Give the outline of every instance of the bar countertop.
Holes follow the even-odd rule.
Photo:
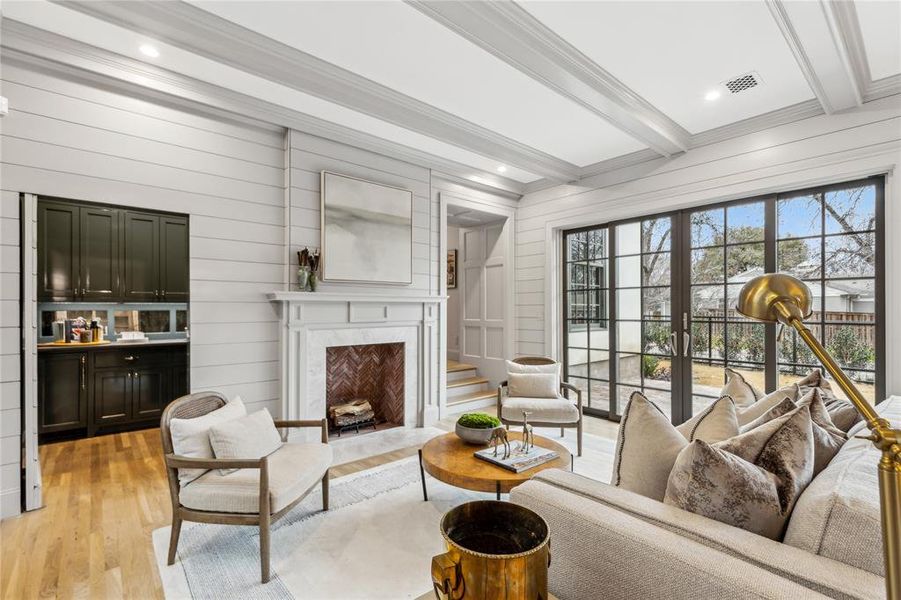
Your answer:
[[[114,341],[106,344],[80,343],[57,344],[51,343],[37,343],[38,352],[84,351],[93,351],[116,350],[131,348],[164,347],[165,346],[184,346],[188,343],[187,339],[182,338],[178,339],[169,339],[149,340],[145,342],[124,342]]]

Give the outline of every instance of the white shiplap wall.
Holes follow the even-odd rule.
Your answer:
[[[901,163],[901,95],[869,103],[856,110],[828,116],[819,116],[699,148],[670,159],[660,159],[598,176],[575,185],[558,186],[522,197],[516,219],[517,352],[523,354],[557,354],[560,290],[559,256],[560,230],[760,194],[890,172]],[[888,176],[886,186],[886,262],[888,269],[886,280],[887,307],[897,307],[901,298],[901,242],[891,233],[901,227],[901,189],[895,175]],[[887,365],[897,364],[901,354],[901,318],[896,310],[887,310]],[[887,386],[889,393],[901,393],[901,373],[889,368]]]
[[[18,191],[190,214],[191,384],[193,390],[215,388],[231,396],[240,395],[254,408],[278,409],[278,315],[264,293],[284,288],[285,254],[284,130],[219,120],[145,101],[4,62],[2,66],[3,95],[9,98],[10,114],[2,120],[2,184],[0,294],[0,368],[2,465],[0,470],[3,516],[18,512],[19,365],[18,353]]]
[[[289,136],[290,156],[290,255],[292,289],[296,288],[297,251],[306,246],[313,248],[320,246],[320,175],[323,170],[356,177],[413,191],[413,285],[407,286],[340,283],[322,283],[319,289],[326,291],[344,290],[353,293],[375,293],[395,295],[436,293],[437,286],[435,263],[437,256],[438,230],[437,204],[430,198],[430,169],[298,131],[291,131]]]

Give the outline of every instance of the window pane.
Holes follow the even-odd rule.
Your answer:
[[[671,289],[668,287],[652,287],[642,289],[643,303],[643,318],[647,319],[664,320],[670,320],[671,310]]]
[[[722,318],[724,313],[724,288],[721,284],[711,286],[692,286],[692,317],[711,317]]]
[[[641,250],[641,231],[639,222],[633,222],[616,226],[616,255],[620,255],[638,254]]]
[[[671,280],[671,254],[668,252],[643,255],[642,260],[642,271],[643,279],[642,284],[646,286],[652,286],[669,285]]]
[[[579,377],[587,377],[588,373],[588,350],[579,348],[567,348],[567,364],[568,374]]]
[[[592,230],[587,232],[587,248],[586,253],[588,259],[601,259],[606,258],[608,254],[607,249],[607,232],[606,228]]]
[[[694,395],[708,396],[711,397],[701,401],[693,408],[696,415],[699,407],[702,408],[708,405],[714,400],[719,397],[725,378],[724,366],[722,362],[714,361],[700,361],[696,359],[692,362],[692,390]]]
[[[642,364],[645,389],[646,393],[650,393],[649,388],[669,391],[671,387],[672,371],[670,358],[666,357],[661,357],[649,355],[642,356]]]
[[[728,323],[727,328],[726,356],[729,361],[750,362],[763,362],[765,358],[765,325],[760,323]]]
[[[727,216],[728,228],[726,241],[730,244],[740,242],[756,242],[764,240],[764,231],[765,215],[763,201],[750,204],[735,205],[727,207]]]
[[[570,319],[584,321],[588,316],[588,293],[585,291],[572,291],[567,294],[568,305],[567,303],[568,315]]]
[[[710,320],[694,320],[691,324],[691,343],[692,355],[696,357],[716,358],[722,355],[714,354],[712,348],[713,341],[715,336],[721,337],[724,324],[721,322]]]
[[[694,250],[692,252],[692,283],[713,283],[722,282],[724,277],[724,248],[721,246]]]
[[[793,329],[786,328],[783,333],[782,339],[778,344],[778,358],[780,365],[784,363],[791,365],[803,365],[806,367],[787,367],[788,371],[793,371],[800,374],[805,374],[810,370],[805,366],[818,366],[819,363],[813,353]],[[822,341],[821,326],[814,324],[808,324],[808,327],[811,331],[816,339]]]
[[[672,351],[671,344],[671,325],[667,322],[656,322],[650,321],[644,323],[644,327],[643,352],[651,354],[670,355]]]
[[[725,212],[723,208],[717,208],[709,210],[693,212],[690,217],[691,223],[691,243],[692,247],[696,247],[709,246],[722,243],[724,238],[724,216]]]
[[[567,244],[569,249],[567,253],[569,260],[583,260],[587,258],[587,232],[576,233],[568,234]]]
[[[866,277],[875,275],[875,232],[869,233],[832,236],[825,238],[825,265],[827,277]]]
[[[760,243],[744,244],[727,247],[727,271],[726,275],[728,279],[743,282],[748,280],[753,277],[764,273],[765,264],[764,259],[764,244]]]
[[[568,281],[569,290],[574,290],[581,289],[587,286],[587,278],[588,266],[584,263],[571,263],[567,265],[567,270],[569,274]]]
[[[641,289],[623,289],[616,292],[617,303],[616,310],[618,319],[628,319],[637,320],[641,318]]]
[[[616,385],[617,395],[617,413],[622,415],[627,405],[630,397],[634,392],[641,392],[641,388],[639,387]],[[660,402],[658,397],[656,405],[669,416],[669,402]]]
[[[567,320],[567,333],[570,346],[587,347],[587,334],[588,326],[586,320]]]
[[[777,270],[794,276],[803,279],[817,278],[821,276],[821,238],[799,240],[795,239],[784,240],[777,242]]]
[[[641,257],[636,255],[616,259],[616,272],[615,279],[617,287],[640,287],[642,279],[642,261]]]
[[[599,287],[606,288],[610,284],[607,275],[607,260],[597,259],[589,262],[587,266],[588,280],[588,285],[592,287]]]
[[[642,232],[643,252],[658,252],[665,251],[670,249],[671,228],[671,217],[662,217],[642,221]]]
[[[822,231],[821,208],[819,197],[815,195],[809,195],[777,200],[777,218],[778,224],[777,235],[779,239],[803,237],[820,235]]]
[[[875,279],[853,279],[847,280],[826,281],[826,310],[825,321],[830,322],[841,322],[852,321],[858,323],[875,322]]]
[[[590,345],[592,349],[609,349],[609,321],[596,321],[589,323]]]
[[[626,352],[640,352],[641,348],[641,322],[617,322],[617,344],[618,350]]]
[[[843,368],[858,369],[875,369],[875,340],[876,330],[875,326],[837,325],[825,325],[826,333],[826,348],[833,357]]]
[[[641,385],[641,354],[627,354],[617,353],[616,375],[618,382],[633,385]]]
[[[605,380],[609,379],[609,361],[610,357],[609,352],[598,350],[590,350],[589,356],[590,360],[589,371],[590,377],[596,379],[601,379]]]
[[[872,185],[866,186],[834,191],[825,193],[826,224],[826,233],[847,233],[855,231],[875,230],[876,218],[875,206],[876,188]]]

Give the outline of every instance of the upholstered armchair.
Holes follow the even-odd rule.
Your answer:
[[[566,428],[576,428],[578,455],[582,456],[582,406],[581,391],[571,384],[560,381],[558,394],[554,397],[520,397],[508,395],[508,381],[502,381],[498,387],[497,394],[497,417],[507,426],[521,424],[523,419],[523,411],[530,412],[529,423],[537,427],[560,427],[562,437]],[[545,357],[519,357],[511,362],[526,367],[535,366],[558,365],[553,359]],[[575,395],[574,403],[570,393]]]
[[[228,401],[218,392],[200,392],[179,398],[168,405],[161,417],[161,435],[172,505],[172,524],[168,560],[169,565],[174,564],[182,521],[259,526],[260,540],[261,578],[264,584],[270,579],[270,525],[288,512],[321,481],[323,510],[328,510],[329,472],[333,452],[328,445],[327,420],[274,420],[283,443],[277,450],[262,458],[242,459],[191,458],[174,454],[172,433],[170,427],[171,419],[191,419],[200,417],[223,407]],[[321,443],[287,443],[287,428],[313,427],[321,429]],[[207,471],[185,485],[180,484],[178,469],[201,469]],[[238,469],[227,475],[221,475],[219,469]]]

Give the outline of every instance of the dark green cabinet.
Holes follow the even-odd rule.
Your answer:
[[[100,207],[96,208],[82,207],[80,211],[80,247],[79,258],[81,287],[79,296],[81,300],[94,300],[109,301],[117,299],[120,295],[120,275],[119,244],[120,239],[118,210]]]
[[[90,436],[97,432],[157,426],[163,410],[168,403],[188,392],[187,346],[178,344],[159,347],[111,348],[87,350],[67,349],[40,351],[38,358],[38,391],[39,432],[43,440],[51,439],[52,434],[65,433],[71,435],[80,431]]]
[[[124,211],[124,250],[123,255],[124,277],[124,302],[151,301],[161,299],[159,281],[159,257],[160,251],[159,216],[131,211]]]
[[[79,268],[80,208],[70,204],[47,201],[41,201],[38,208],[38,299],[46,301],[64,301],[77,299],[81,288]]]
[[[86,427],[88,419],[88,355],[84,352],[68,352],[40,357],[38,365],[38,433],[56,432]]]
[[[138,211],[43,198],[39,200],[38,231],[38,300],[57,302],[92,300],[119,302],[186,302],[189,298],[188,218],[184,216]]]

